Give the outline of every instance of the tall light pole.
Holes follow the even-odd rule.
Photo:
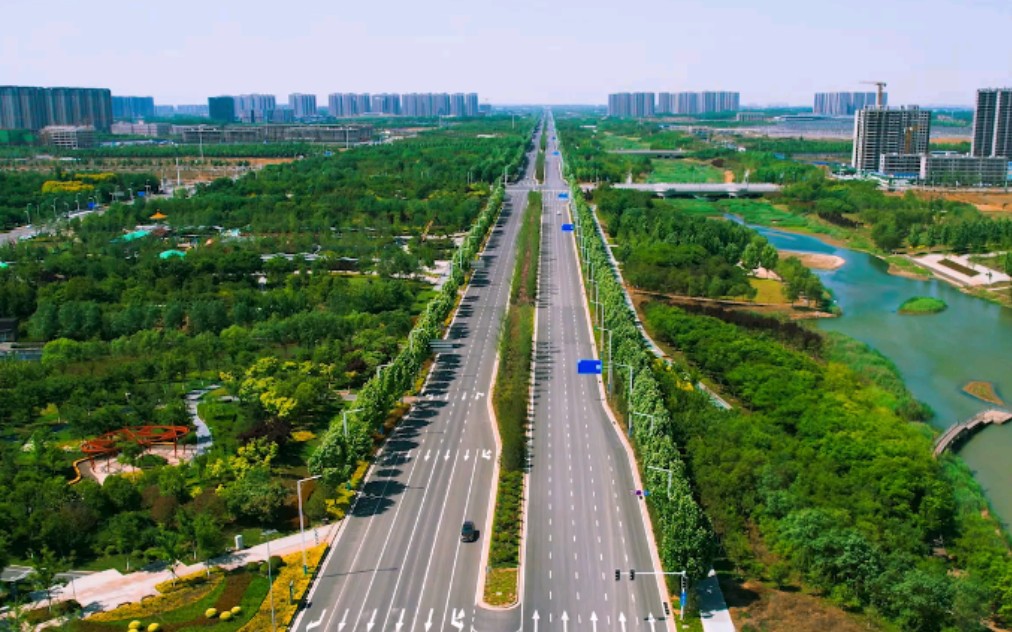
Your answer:
[[[27,203],[26,208],[26,215],[27,225],[31,225],[31,220],[30,213],[31,203]]]
[[[348,422],[347,420],[348,414],[363,411],[362,407],[346,411],[342,411],[343,423],[343,427],[344,435],[347,440],[348,437]]]
[[[648,466],[648,469],[662,472],[667,473],[668,478],[667,493],[669,500],[671,496],[671,489],[673,477],[673,470],[665,468],[654,466]],[[638,414],[644,414],[642,413],[635,413]]]
[[[266,543],[268,560],[267,558],[267,565],[269,585],[269,590],[271,614],[271,620],[272,630],[276,632],[277,629],[275,615],[275,609],[273,595],[272,565],[271,560],[270,545],[269,547],[271,533],[264,531],[262,533],[262,537],[267,537]]]
[[[304,575],[308,575],[308,571],[306,551],[304,524],[303,503],[301,491],[301,485],[304,482],[321,478],[322,475],[317,475],[301,479],[297,481],[297,489],[300,527]]]
[[[647,417],[651,419],[651,432],[653,432],[655,422],[658,418],[658,416],[650,414],[638,412],[633,412],[631,417],[640,416]],[[632,418],[630,418],[630,436],[632,433]]]
[[[613,330],[600,326],[595,327],[602,332],[602,345],[604,341],[603,338],[604,333],[608,333],[608,371],[607,380],[609,395],[612,391],[612,379],[613,369],[611,363],[613,362],[612,347]]]
[[[620,367],[627,368],[629,372],[629,377],[627,397],[627,410],[632,412],[632,402],[631,395],[633,388],[633,368],[631,364],[615,363],[615,366]]]
[[[376,378],[379,378],[380,374],[382,370],[383,369],[392,365],[394,363],[387,363],[377,366],[376,373]]]

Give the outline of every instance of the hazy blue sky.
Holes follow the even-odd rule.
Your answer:
[[[743,103],[811,104],[814,91],[862,90],[861,80],[886,80],[891,104],[971,104],[977,87],[1012,84],[1012,0],[854,0],[847,2],[800,0],[582,0],[489,2],[454,0],[341,0],[325,3],[248,0],[0,0],[0,84],[108,87],[117,95],[151,95],[162,104],[205,103],[208,95],[256,92],[275,93],[283,103],[291,92],[317,93],[324,104],[328,92],[476,91],[491,103],[605,103],[607,92],[639,90],[666,91],[715,89],[740,90]]]

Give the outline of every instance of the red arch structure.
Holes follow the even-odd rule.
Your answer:
[[[178,440],[190,432],[189,427],[174,425],[147,425],[138,427],[123,428],[109,432],[87,441],[82,444],[82,451],[90,460],[96,457],[111,456],[119,452],[119,445],[126,441],[131,441],[145,448],[155,444],[178,444]]]

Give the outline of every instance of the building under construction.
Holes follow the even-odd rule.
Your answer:
[[[860,172],[875,172],[879,170],[881,157],[888,154],[899,155],[923,155],[928,153],[930,130],[931,111],[914,106],[895,108],[870,106],[858,111],[855,116],[854,140],[852,158],[852,166]]]

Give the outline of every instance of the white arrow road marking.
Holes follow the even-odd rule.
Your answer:
[[[431,450],[427,450],[425,455],[424,458],[427,462],[429,459],[431,454]]]
[[[427,621],[424,625],[426,632],[431,628],[433,624],[432,621],[433,614],[433,610],[434,609],[430,608]]]
[[[538,622],[540,618],[540,617],[537,611],[535,611],[532,616],[532,619],[534,623],[534,632],[537,632],[538,626]]]
[[[464,459],[466,462],[469,458],[470,451],[468,448],[465,452]]]
[[[375,622],[377,611],[378,610],[374,609],[370,619],[368,622],[366,627],[367,631],[371,630],[375,626]]]
[[[486,460],[490,460],[492,456],[492,451],[490,450],[483,450],[482,453],[482,458]]]
[[[560,618],[563,623],[563,632],[567,632],[568,628],[568,622],[569,618],[567,613],[565,610]]]
[[[463,629],[464,625],[463,620],[465,613],[463,609],[458,610],[454,607],[451,619],[451,625],[459,630]]]
[[[626,618],[624,614],[624,612],[622,612],[619,616],[619,620],[622,631],[623,632],[627,631],[626,630]]]
[[[485,394],[482,392],[476,392],[475,395],[475,399],[480,399]]]
[[[447,450],[444,456],[444,461],[447,461],[450,457],[451,450]]]
[[[327,610],[325,608],[321,614],[320,618],[315,621],[308,623],[306,627],[307,631],[319,626],[322,622],[326,614]]]
[[[597,631],[597,623],[598,619],[596,614],[597,613],[592,611],[592,613],[590,617],[590,620],[592,624],[592,631],[595,632]]]
[[[338,631],[340,632],[347,625],[346,621],[349,613],[349,609],[346,609],[342,618],[338,625]]]

